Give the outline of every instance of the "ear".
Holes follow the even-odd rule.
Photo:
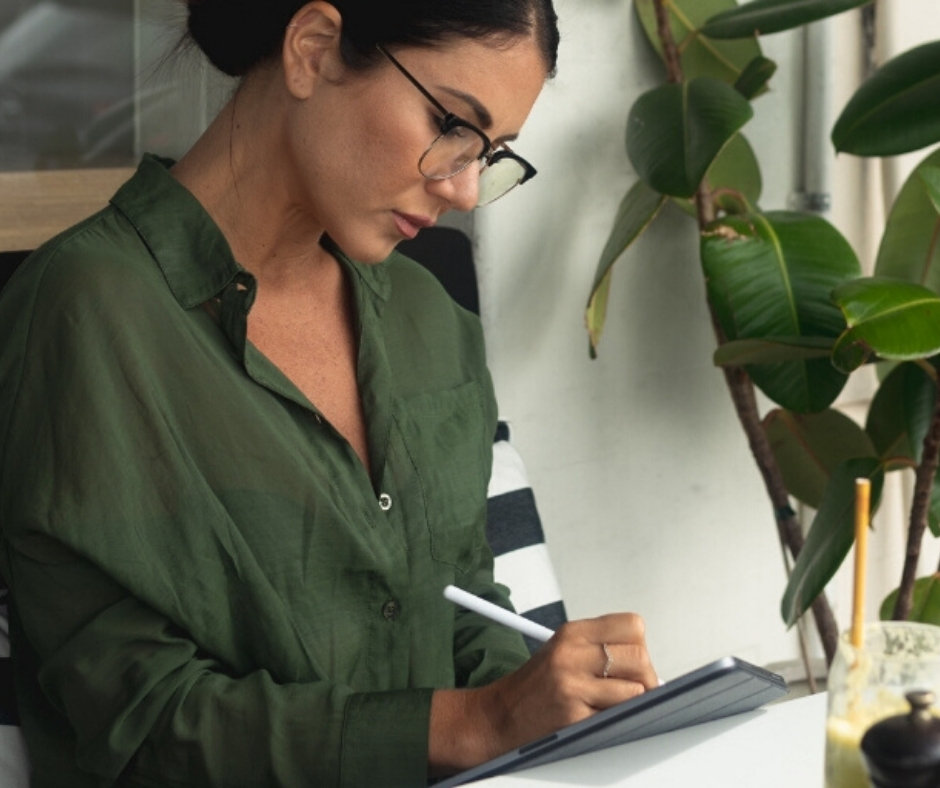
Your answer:
[[[282,61],[288,91],[297,98],[307,98],[318,81],[324,79],[333,83],[342,77],[344,68],[340,52],[340,38],[342,27],[342,18],[335,6],[321,0],[316,0],[305,5],[295,14],[286,30],[282,54]]]

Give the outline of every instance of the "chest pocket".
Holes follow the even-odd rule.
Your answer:
[[[480,389],[478,383],[470,383],[451,390],[424,394],[397,401],[395,420],[417,475],[424,503],[429,531],[431,557],[437,561],[453,565],[464,572],[474,560],[483,536],[486,503],[485,452],[489,447],[484,439],[483,421],[484,415]]]

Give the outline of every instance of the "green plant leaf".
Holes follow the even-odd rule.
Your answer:
[[[916,466],[920,461],[923,440],[927,432],[933,414],[936,386],[935,382],[918,363],[905,362],[896,366],[880,385],[870,405],[866,422],[866,430],[882,463],[888,470]]]
[[[918,169],[918,174],[922,181],[935,210],[940,214],[940,167],[932,166],[926,166]]]
[[[874,274],[895,278],[922,285],[940,294],[940,221],[932,192],[932,183],[940,163],[940,149],[923,160],[907,179],[898,194],[889,214],[875,264]]]
[[[724,343],[714,352],[713,361],[716,366],[739,366],[751,364],[771,364],[809,359],[829,358],[835,340],[830,338],[808,337],[780,338],[768,337],[763,339],[752,339],[736,340]]]
[[[672,196],[691,197],[696,191],[716,156],[735,134],[754,115],[751,106],[738,92],[724,82],[708,77],[700,77],[686,83],[663,85],[644,94],[634,103],[628,118],[626,138],[627,153],[638,175],[655,191]]]
[[[666,200],[664,196],[653,191],[642,181],[637,181],[623,198],[616,214],[613,227],[600,256],[586,311],[586,322],[589,335],[591,356],[595,357],[597,348],[606,318],[607,306],[613,265],[633,242],[641,235],[657,216]]]
[[[762,421],[789,494],[815,509],[820,507],[827,484],[838,467],[847,460],[860,457],[875,457],[875,450],[869,437],[857,423],[838,411],[829,409],[816,414],[798,414],[775,408]]]
[[[872,480],[871,507],[874,512],[880,497],[883,480],[883,472],[877,460],[870,457],[845,460],[834,472],[826,489],[802,550],[795,563],[782,599],[781,614],[787,625],[792,626],[825,588],[843,562],[854,541],[854,511],[855,479],[866,478]]]
[[[833,351],[833,365],[847,374],[856,369],[874,356],[894,360],[911,360],[925,358],[940,353],[940,296],[922,286],[883,277],[869,277],[855,280],[839,286],[833,293],[833,298],[844,314],[848,327],[838,339]]]
[[[767,84],[777,69],[777,63],[763,56],[757,56],[749,63],[733,85],[746,99],[752,99],[767,90]]]
[[[737,133],[721,151],[712,163],[706,174],[706,179],[716,206],[727,213],[738,214],[754,211],[761,196],[762,184],[761,171],[753,149],[743,134]],[[674,202],[684,211],[692,216],[697,216],[697,210],[693,199],[673,198]]]
[[[760,46],[755,39],[727,41],[717,41],[699,36],[698,29],[710,16],[737,6],[735,0],[665,0],[673,38],[679,51],[683,73],[687,79],[703,76],[710,76],[732,84],[741,76],[748,64],[761,54]],[[634,6],[648,40],[660,57],[664,59],[662,47],[657,31],[653,0],[635,0]]]
[[[940,103],[936,100],[940,87],[940,41],[933,41],[904,52],[886,63],[862,84],[843,109],[832,130],[831,137],[837,151],[864,156],[891,156],[920,149],[940,141]]]
[[[754,0],[733,10],[724,12],[710,18],[700,32],[704,35],[719,39],[733,39],[756,35],[764,35],[794,28],[865,5],[872,0]]]
[[[831,338],[819,337],[767,337],[760,339],[745,339],[726,342],[717,349],[713,355],[713,363],[717,366],[741,366],[755,364],[774,364],[785,362],[829,357],[835,340]]]
[[[940,574],[935,574],[930,576],[919,578],[914,582],[912,609],[908,620],[936,625],[940,625]],[[879,613],[880,619],[884,621],[891,620],[900,589],[896,589],[883,600]]]
[[[837,338],[843,331],[846,323],[829,298],[833,287],[860,275],[858,260],[848,243],[834,227],[820,217],[781,211],[722,219],[708,227],[702,236],[701,253],[710,302],[727,340],[762,339],[766,341]],[[752,364],[745,366],[755,384],[777,404],[796,412],[820,411],[829,406],[844,386],[847,377],[833,368],[829,360],[821,358],[769,364]]]
[[[870,405],[866,425],[866,430],[886,471],[917,467],[921,460],[924,439],[930,427],[936,400],[936,372],[933,364],[922,362],[900,362],[885,376]],[[940,537],[940,468],[932,484],[928,513],[928,524],[934,536]]]

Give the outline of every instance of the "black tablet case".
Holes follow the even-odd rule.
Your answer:
[[[505,774],[639,739],[756,709],[786,694],[788,686],[782,677],[734,657],[725,657],[666,683],[661,686],[497,758],[434,784],[435,788],[449,788],[489,777]]]

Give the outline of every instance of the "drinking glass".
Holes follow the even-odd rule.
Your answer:
[[[862,649],[857,649],[851,644],[848,632],[842,635],[829,673],[825,763],[825,788],[870,788],[871,784],[860,751],[860,741],[866,730],[881,719],[910,712],[905,693],[918,689],[930,690],[940,695],[940,627],[912,622],[878,622],[865,625]]]

